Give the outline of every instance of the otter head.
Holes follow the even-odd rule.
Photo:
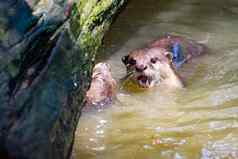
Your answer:
[[[109,64],[105,63],[99,63],[95,65],[93,69],[92,79],[93,77],[93,79],[98,77],[106,79],[110,79],[112,78],[111,73],[111,69]]]
[[[126,56],[122,57],[122,61],[125,65],[129,73],[132,73],[132,77],[139,85],[140,86],[146,88],[152,87],[161,83],[161,82],[165,82],[166,84],[179,86],[180,88],[182,85],[182,83],[180,79],[176,73],[174,68],[173,67],[171,57],[171,53],[166,50],[167,49],[156,47],[151,48],[139,49],[131,52]]]
[[[113,78],[111,74],[111,70],[109,64],[103,63],[97,63],[93,69],[92,78],[91,84],[89,90],[87,91],[86,98],[86,105],[102,105],[109,104],[116,93],[116,82]]]

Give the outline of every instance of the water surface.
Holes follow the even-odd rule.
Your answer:
[[[184,36],[200,41],[205,41],[210,50],[208,54],[198,59],[197,65],[187,64],[183,69],[191,75],[186,83],[186,89],[173,91],[158,87],[144,92],[130,92],[120,89],[117,95],[118,100],[110,107],[103,109],[82,114],[76,134],[73,159],[175,159],[238,159],[238,153],[238,36],[238,0],[131,0],[125,9],[118,17],[105,39],[105,49],[103,49],[104,56],[98,58],[109,63],[112,65],[113,76],[118,80],[125,75],[125,69],[120,60],[122,56],[127,54],[129,51],[142,46],[153,40],[157,37],[166,33],[171,33]]]

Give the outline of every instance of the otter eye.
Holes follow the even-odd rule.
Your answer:
[[[128,60],[129,56],[127,55],[128,56],[123,56],[121,60],[122,60],[122,61],[126,66],[128,64]]]
[[[132,58],[132,59],[129,60],[129,64],[131,65],[135,65],[136,64],[136,60]]]
[[[151,63],[155,64],[158,60],[158,58],[151,58]]]

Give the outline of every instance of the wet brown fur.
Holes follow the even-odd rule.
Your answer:
[[[110,66],[108,64],[104,63],[99,63],[97,64],[96,64],[93,70],[92,77],[92,79],[90,87],[86,94],[86,106],[97,105],[102,105],[109,104],[112,102],[112,98],[115,97],[116,93],[116,82],[113,78],[111,74]]]
[[[172,57],[171,48],[173,43],[178,42],[184,47],[185,55],[184,53],[185,62],[189,62],[193,58],[197,56],[201,55],[205,52],[206,48],[204,45],[194,41],[195,40],[190,40],[183,37],[177,36],[168,35],[152,42],[148,44],[145,48],[138,49],[131,51],[128,55],[123,57],[122,60],[126,67],[129,72],[133,72],[132,79],[137,81],[140,86],[147,88],[152,87],[161,83],[165,84],[172,87],[184,87],[184,84],[176,68],[174,63],[172,61]]]

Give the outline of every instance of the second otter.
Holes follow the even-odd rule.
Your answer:
[[[92,79],[89,90],[87,91],[86,96],[86,106],[90,106],[94,105],[94,106],[111,104],[112,103],[112,99],[115,97],[116,93],[116,82],[113,78],[111,74],[110,68],[109,64],[105,63],[97,63],[93,69]]]

